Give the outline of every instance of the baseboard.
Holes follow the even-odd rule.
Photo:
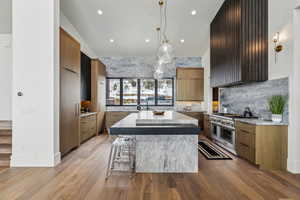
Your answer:
[[[59,152],[55,154],[54,159],[54,166],[55,166],[61,163],[61,153]]]
[[[300,160],[288,160],[288,164],[287,168],[288,168],[287,170],[292,173],[295,174],[300,174]]]
[[[54,167],[60,163],[61,161],[61,156],[60,151],[53,156],[53,157],[49,159],[45,159],[45,157],[43,157],[39,158],[35,157],[20,155],[14,155],[14,152],[11,158],[11,167]]]

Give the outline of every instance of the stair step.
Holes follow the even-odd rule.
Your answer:
[[[1,145],[0,146],[0,154],[11,154],[12,152],[12,146],[7,144],[3,144]]]
[[[10,160],[0,160],[0,167],[10,167]]]
[[[6,130],[0,129],[0,136],[11,136],[12,135],[12,131],[10,130]]]
[[[12,143],[12,136],[10,135],[0,135],[0,146],[2,144],[6,144],[11,145]]]
[[[12,122],[10,121],[0,121],[0,130],[11,130],[12,128]]]

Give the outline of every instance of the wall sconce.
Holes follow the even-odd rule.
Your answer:
[[[273,41],[275,45],[274,49],[275,53],[275,63],[277,63],[278,57],[278,53],[282,51],[283,49],[283,45],[280,44],[280,34],[278,31],[273,38]]]

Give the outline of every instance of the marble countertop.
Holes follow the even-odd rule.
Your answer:
[[[81,112],[80,117],[85,117],[93,115],[96,115],[98,113],[96,112],[88,112],[86,113],[82,113]]]
[[[256,119],[235,119],[235,121],[237,121],[245,123],[254,125],[269,126],[286,126],[289,124],[286,122],[276,123],[276,122],[264,120]]]
[[[198,126],[198,120],[176,112],[172,111],[168,111],[165,117],[161,117],[160,119],[156,116],[154,117],[149,113],[153,111],[145,111],[138,113],[133,113],[129,115],[115,124],[110,128],[110,134],[113,135],[196,135],[202,130]],[[140,124],[137,124],[137,120],[143,120]]]
[[[152,111],[142,111],[137,114],[136,124],[138,125],[141,124],[155,124],[153,125],[160,124],[182,124],[180,125],[189,124],[193,124],[197,126],[198,124],[198,120],[183,114],[173,111],[165,111],[164,115],[154,115]]]

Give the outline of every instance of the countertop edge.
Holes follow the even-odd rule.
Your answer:
[[[269,126],[288,126],[289,124],[285,122],[278,123],[270,121],[257,120],[247,119],[235,119],[236,122],[240,122],[252,125]]]
[[[81,118],[86,117],[93,115],[96,115],[98,113],[96,112],[90,112],[88,113],[81,113],[80,116]]]

